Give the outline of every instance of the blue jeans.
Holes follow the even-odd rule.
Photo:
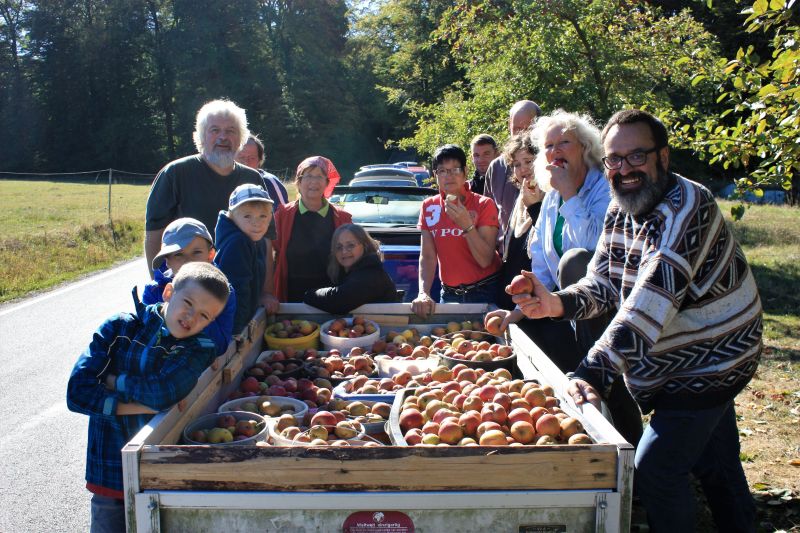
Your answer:
[[[475,288],[463,294],[458,294],[454,291],[442,286],[440,294],[440,303],[490,303],[494,302],[498,288],[499,278],[498,279]]]
[[[95,494],[93,494],[91,500],[91,520],[90,533],[125,533],[126,529],[124,501]]]
[[[755,505],[749,490],[739,456],[740,447],[733,400],[722,405],[704,410],[656,410],[640,441],[635,457],[635,482],[639,497],[647,512],[651,532],[690,532],[695,530],[695,500],[689,474],[693,474],[701,483],[719,532],[755,532]]]

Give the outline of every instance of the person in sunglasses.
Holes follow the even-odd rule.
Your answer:
[[[458,146],[450,144],[439,147],[434,153],[431,166],[434,170],[440,194],[423,200],[418,226],[421,231],[421,248],[419,266],[419,293],[412,303],[412,311],[423,318],[434,312],[436,302],[430,292],[437,266],[442,284],[442,290],[437,300],[442,303],[494,302],[500,277],[501,258],[496,250],[497,233],[499,228],[497,205],[489,198],[472,192],[467,184],[466,163],[466,153]]]
[[[327,271],[333,285],[306,291],[303,302],[331,314],[341,315],[346,314],[358,307],[367,303],[390,302],[397,302],[397,292],[395,284],[383,267],[380,243],[371,237],[365,229],[355,224],[344,224],[335,230],[332,237],[331,251]]]

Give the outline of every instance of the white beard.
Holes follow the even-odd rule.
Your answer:
[[[235,152],[229,150],[213,148],[215,149],[205,151],[203,155],[206,160],[210,163],[221,168],[230,168],[234,166],[235,160]]]

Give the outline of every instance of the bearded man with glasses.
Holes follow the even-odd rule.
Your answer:
[[[586,319],[613,309],[614,319],[574,372],[568,391],[578,405],[588,402],[598,405],[620,374],[643,412],[652,414],[635,454],[635,487],[646,510],[653,533],[695,530],[694,496],[690,473],[701,482],[719,532],[755,532],[755,508],[739,457],[739,439],[733,400],[755,374],[762,350],[762,308],[754,277],[711,192],[701,185],[669,171],[669,153],[666,128],[656,117],[637,109],[615,113],[603,130],[604,163],[612,194],[601,237],[585,278],[553,294],[532,274],[526,273],[533,283],[533,294],[516,294],[513,299],[528,318]]]

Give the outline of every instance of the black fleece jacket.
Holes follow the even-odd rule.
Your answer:
[[[382,302],[397,302],[397,294],[395,284],[384,269],[379,257],[375,254],[364,255],[347,273],[340,278],[337,285],[306,291],[303,302],[331,314],[345,314],[364,304]]]

